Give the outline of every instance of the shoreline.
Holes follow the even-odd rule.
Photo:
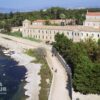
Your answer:
[[[40,100],[37,98],[39,97],[35,95],[39,94],[39,92],[40,88],[38,87],[40,83],[40,76],[38,74],[40,70],[41,66],[41,64],[35,64],[30,62],[34,60],[34,58],[27,55],[23,53],[16,53],[11,56],[11,57],[15,59],[15,60],[19,62],[19,65],[24,65],[27,70],[25,77],[26,77],[25,82],[26,80],[26,85],[24,87],[25,91],[26,89],[25,94],[27,96],[28,96],[30,97],[25,100],[33,100],[31,99],[36,100]],[[37,89],[38,93],[34,92],[34,89],[36,91]]]
[[[10,56],[9,53],[7,54],[5,54],[4,51],[7,52],[5,51],[9,52],[7,51],[11,52],[9,51],[12,51],[10,47],[9,49],[7,46],[8,50],[5,50],[3,51],[4,54],[11,57],[13,59],[18,62],[18,65],[21,66],[21,65],[25,67],[27,70],[26,74],[25,75],[25,81],[26,83],[24,87],[23,87],[25,91],[25,93],[24,93],[28,98],[25,99],[28,100],[39,100],[39,96],[37,95],[39,95],[40,87],[39,86],[41,78],[40,77],[38,74],[40,70],[41,66],[41,64],[36,64],[30,61],[32,61],[36,59],[33,57],[31,57],[26,54],[25,55],[23,51],[19,51],[15,50],[17,51],[14,50],[14,54],[10,54]],[[4,47],[6,46],[1,45]]]

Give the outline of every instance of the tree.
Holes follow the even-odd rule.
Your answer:
[[[67,64],[71,67],[72,72],[73,84],[74,90],[80,92],[84,94],[92,93],[96,94],[96,93],[100,94],[100,47],[94,40],[90,39],[89,39],[84,42],[82,41],[78,43],[74,43],[65,36],[63,35],[65,34],[61,34],[57,33],[55,37],[55,41],[53,45],[60,54],[65,60]]]
[[[98,44],[100,47],[100,39],[98,39]]]
[[[73,79],[73,84],[75,91],[78,91],[85,94],[88,93],[89,93],[89,92],[91,88],[91,82],[90,82],[92,75],[91,77],[91,72],[93,64],[92,63],[89,59],[88,57],[83,55],[83,56],[80,57],[79,61],[76,65],[74,69],[74,73],[75,71]]]
[[[48,20],[46,20],[45,23],[45,25],[51,25],[50,21]]]
[[[91,82],[90,86],[91,84],[91,90],[90,88],[91,91],[89,92],[96,94],[100,94],[100,63],[98,63],[94,64],[94,67],[92,69],[91,78],[90,82]]]
[[[41,47],[42,48],[37,48],[36,51],[39,56],[39,57],[43,58],[47,56],[47,52],[46,52],[45,48]]]
[[[65,19],[66,18],[65,14],[60,14],[60,18],[63,19]]]
[[[64,54],[67,47],[71,45],[72,41],[70,40],[65,36],[64,36],[63,32],[62,34],[57,33],[55,36],[55,41],[56,41],[53,46],[58,50],[56,51],[60,51],[58,52],[64,56],[63,54]]]

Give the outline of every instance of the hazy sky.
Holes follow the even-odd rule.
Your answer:
[[[27,9],[34,9],[47,8],[53,6],[54,7],[55,6],[66,7],[64,8],[73,7],[100,7],[100,0],[0,0],[0,8],[11,8],[24,9],[22,8]]]

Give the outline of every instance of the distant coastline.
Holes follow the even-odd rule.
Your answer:
[[[43,10],[44,11],[48,9],[52,8],[54,7],[47,7],[35,9],[31,8],[25,8],[27,9],[22,8],[22,9],[8,8],[0,7],[0,13],[7,13],[14,12],[12,13],[21,12],[30,12]],[[65,7],[67,8],[61,7],[58,8],[63,8],[67,10],[68,10],[72,9],[70,10],[78,9],[91,9],[89,10],[94,9],[100,10],[100,7],[79,7],[73,8],[75,7],[70,8],[72,7],[69,8]]]

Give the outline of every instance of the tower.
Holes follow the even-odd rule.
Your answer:
[[[31,21],[30,21],[26,19],[26,20],[23,21],[23,28],[27,28],[31,25]]]

